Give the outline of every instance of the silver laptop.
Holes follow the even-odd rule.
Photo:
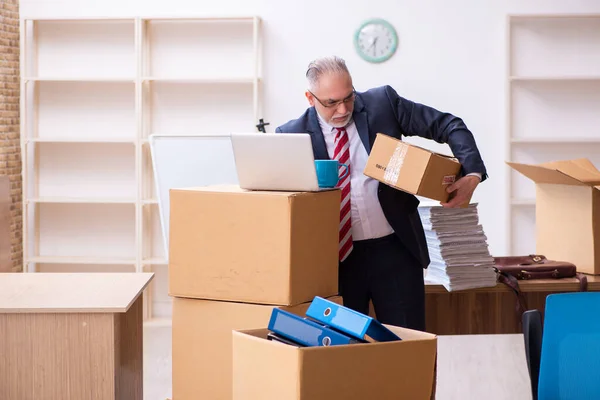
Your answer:
[[[317,178],[310,135],[305,133],[291,134],[259,133],[239,133],[230,135],[240,188],[248,190],[299,191],[320,191]]]

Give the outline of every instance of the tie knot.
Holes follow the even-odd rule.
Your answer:
[[[339,139],[342,135],[346,134],[346,130],[345,127],[342,127],[340,128],[337,127],[335,128],[337,132],[336,135],[336,139]]]

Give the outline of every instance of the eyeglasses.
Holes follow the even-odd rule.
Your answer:
[[[321,100],[315,95],[310,90],[309,92],[323,107],[330,108],[337,108],[340,104],[352,102],[355,98],[356,92],[354,88],[353,89],[350,95],[349,95],[345,98],[341,100],[329,100],[325,102]]]

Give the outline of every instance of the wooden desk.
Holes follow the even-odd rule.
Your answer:
[[[524,400],[531,399],[531,386],[526,363],[523,334],[509,334],[507,335],[474,335],[438,336],[437,384],[436,389],[436,400],[456,400],[475,399],[496,400],[515,399]]]
[[[153,278],[153,273],[9,273],[0,275],[0,380],[0,399],[41,399],[50,400],[79,399],[122,399],[141,400],[143,392],[142,292]]]
[[[449,293],[442,285],[432,284],[426,284],[426,331],[440,335],[522,333],[521,326],[516,311],[516,297],[504,284],[500,283],[495,287],[453,292]],[[541,280],[519,281],[519,285],[526,299],[529,309],[538,308],[543,314],[546,296],[552,293],[557,293],[578,291],[579,284],[576,278],[567,278],[558,280]],[[588,276],[588,291],[600,291],[600,276]]]

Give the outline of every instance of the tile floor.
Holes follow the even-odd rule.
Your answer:
[[[172,341],[171,330],[171,325],[164,323],[151,323],[144,324],[144,400],[164,400],[171,398],[172,390],[172,378],[171,345]]]
[[[531,399],[523,345],[522,335],[480,335],[474,338],[465,338],[439,337],[439,343],[443,345],[439,353],[438,366],[439,370],[448,371],[444,378],[438,379],[437,400],[466,400],[464,392],[486,394],[488,400],[513,399]],[[171,347],[172,339],[170,322],[163,321],[156,323],[152,322],[144,324],[144,400],[164,400],[172,398],[172,374]],[[479,395],[472,398],[484,398]]]

